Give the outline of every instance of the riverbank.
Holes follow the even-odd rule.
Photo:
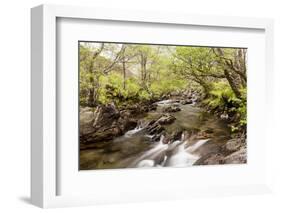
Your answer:
[[[172,166],[177,167],[195,165],[207,165],[233,163],[246,163],[246,147],[243,142],[242,137],[233,137],[226,121],[219,119],[197,106],[199,97],[194,95],[186,97],[173,96],[169,99],[156,102],[142,103],[118,108],[112,104],[104,106],[99,106],[95,108],[80,108],[80,169],[95,169],[164,166]]]

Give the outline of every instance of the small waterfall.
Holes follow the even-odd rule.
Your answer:
[[[163,162],[161,163],[161,167],[163,167],[166,163],[168,156],[167,158],[167,154],[166,156],[165,154]]]
[[[125,137],[130,137],[143,129],[142,127],[137,126],[135,129],[127,131],[125,134]]]
[[[190,153],[185,150],[185,145],[184,143],[179,146],[178,145],[178,149],[176,153],[170,157],[170,158],[167,162],[165,166],[178,167],[182,167],[194,165],[192,164],[199,159],[199,156],[195,155]]]
[[[181,135],[181,141],[184,141],[185,137],[185,135],[184,131]]]
[[[164,137],[165,136],[161,135],[160,139],[156,146],[153,148],[149,150],[145,153],[138,159],[136,160],[137,164],[137,167],[151,167],[155,166],[155,159],[160,156],[164,153],[165,153],[169,146],[168,144],[164,144],[163,141],[164,141]]]
[[[145,137],[152,139],[154,136],[154,135],[145,134]]]
[[[182,167],[191,166],[201,157],[194,153],[197,149],[207,142],[209,139],[200,140],[190,146],[186,148],[186,145],[189,141],[185,139],[186,135],[183,133],[180,140],[175,141],[169,144],[163,144],[164,136],[162,135],[159,142],[155,146],[155,147],[149,150],[144,154],[136,161],[137,167],[167,167],[165,166],[174,167]],[[160,157],[162,160],[157,163],[156,159]],[[172,153],[167,155],[170,151]]]
[[[176,152],[171,156],[165,165],[166,166],[177,167],[181,167],[190,166],[194,164],[200,157],[200,156],[192,153],[195,151],[209,140],[207,139],[203,140],[201,140],[197,141],[194,145],[192,145],[187,148],[185,148],[185,143],[180,144],[177,148]],[[184,136],[181,137],[184,138]]]
[[[137,125],[136,128],[128,131],[123,135],[126,137],[130,137],[143,129],[144,129],[144,128],[147,124],[145,123],[141,120],[139,120]]]
[[[165,100],[161,101],[155,103],[158,105],[163,105],[166,106],[164,105],[169,105],[175,101],[173,100],[167,99],[169,100]]]
[[[153,157],[158,154],[164,151],[168,148],[168,144],[164,144],[163,141],[164,141],[164,137],[165,136],[161,135],[160,139],[156,146],[150,150],[147,151],[142,157],[143,159],[147,157]]]
[[[200,140],[194,144],[188,147],[187,147],[186,151],[191,153],[195,151],[209,140],[210,139],[204,139]]]

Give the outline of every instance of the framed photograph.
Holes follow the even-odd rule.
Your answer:
[[[41,207],[50,207],[145,201],[150,200],[184,199],[189,197],[235,195],[270,192],[270,134],[272,99],[271,95],[273,74],[273,21],[268,19],[206,16],[153,12],[129,11],[63,6],[43,5],[31,9],[32,73],[32,126],[31,195],[32,203]]]

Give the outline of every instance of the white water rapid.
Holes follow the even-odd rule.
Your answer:
[[[158,143],[151,149],[147,151],[139,158],[134,162],[137,167],[162,167],[166,166],[173,167],[182,167],[191,166],[201,157],[197,154],[193,153],[210,139],[199,140],[192,145],[187,146],[188,140],[183,141],[184,136],[182,136],[182,139],[166,144],[163,143],[165,137],[162,135]]]

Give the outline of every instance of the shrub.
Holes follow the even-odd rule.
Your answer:
[[[237,116],[237,126],[234,126],[232,129],[236,129],[237,128],[246,126],[247,122],[247,116],[246,111],[247,113],[246,104],[247,106],[246,95],[246,88],[242,88],[240,91],[242,95],[240,99],[236,97],[233,91],[227,82],[224,82],[220,81],[222,82],[217,82],[212,84],[212,88],[210,92],[209,91],[209,96],[205,101],[206,104],[213,110],[221,111],[229,113],[236,114]]]

